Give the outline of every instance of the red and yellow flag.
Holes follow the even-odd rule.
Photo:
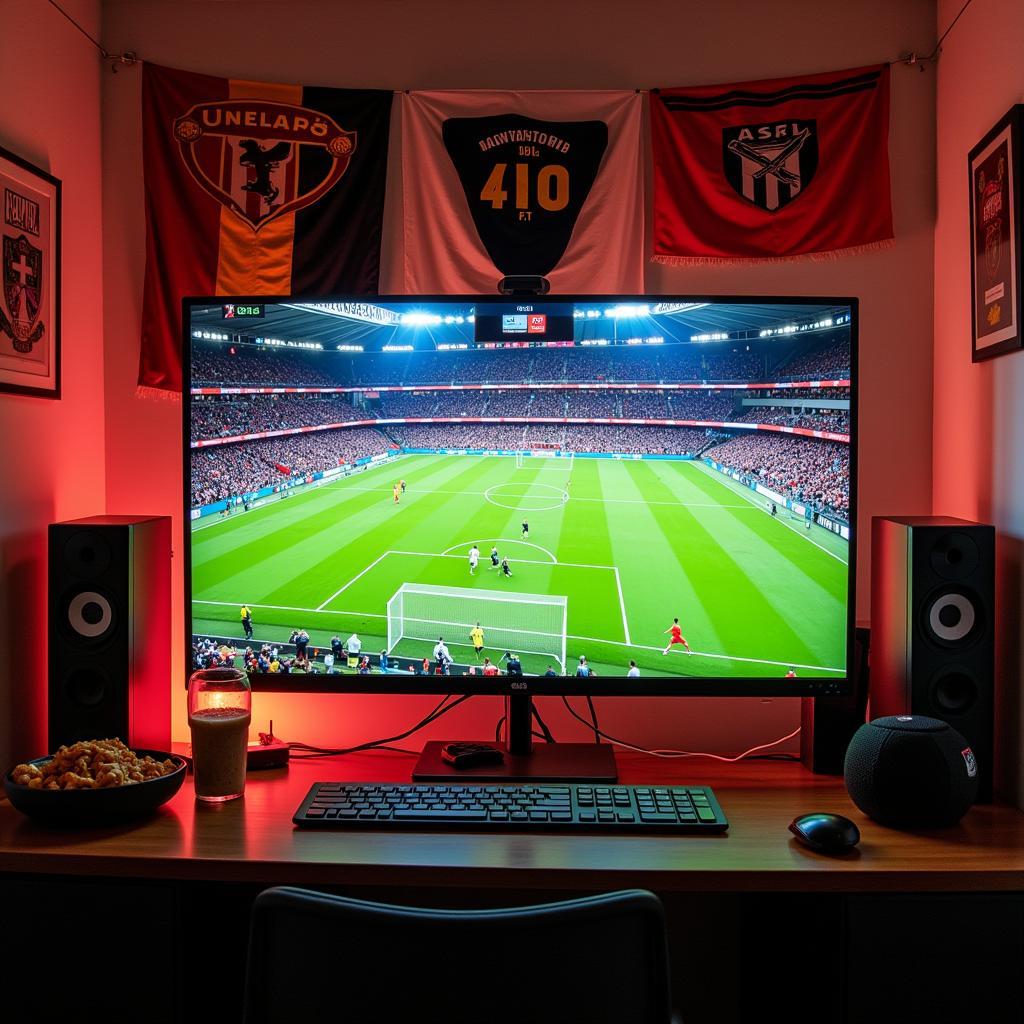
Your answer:
[[[146,64],[143,70],[143,145],[147,231],[147,252],[139,384],[173,391],[181,389],[181,302],[184,297],[209,295],[256,296],[367,294],[377,292],[392,92],[336,89],[225,79]]]

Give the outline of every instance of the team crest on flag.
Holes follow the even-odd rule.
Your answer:
[[[27,354],[44,333],[44,325],[38,322],[41,309],[43,274],[43,252],[29,242],[23,233],[16,238],[4,235],[2,252],[4,309],[0,309],[0,330],[9,335],[16,351]]]
[[[173,132],[188,170],[206,192],[251,225],[257,231],[272,220],[315,203],[332,188],[345,173],[356,147],[356,133],[342,128],[327,114],[297,106],[265,100],[240,99],[196,104],[174,122]],[[317,176],[311,181],[299,178],[300,155],[304,172],[314,154],[319,156]]]
[[[886,64],[799,77],[652,91],[650,107],[654,193],[652,260],[667,265],[742,260],[828,259],[837,253],[870,250],[890,246],[893,236],[888,155],[890,69]]]
[[[817,126],[814,120],[802,121],[788,121],[723,128],[723,168],[726,179],[737,194],[762,209],[771,212],[781,209],[799,197],[813,178],[818,166]]]

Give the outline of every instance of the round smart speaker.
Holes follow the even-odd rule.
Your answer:
[[[862,725],[854,735],[847,750],[844,768],[845,783],[850,797],[860,810],[882,825],[898,828],[921,828],[950,826],[959,821],[976,799],[978,787],[978,770],[974,755],[964,737],[944,721],[915,715],[883,717]]]

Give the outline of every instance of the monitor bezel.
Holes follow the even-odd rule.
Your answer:
[[[846,675],[831,678],[715,677],[644,677],[629,679],[623,674],[581,678],[573,676],[424,676],[397,674],[357,675],[258,674],[249,676],[253,692],[324,694],[332,693],[509,695],[515,693],[537,696],[612,696],[773,697],[842,696],[851,694],[856,620],[859,405],[859,298],[848,296],[732,295],[694,295],[639,293],[600,294],[572,293],[537,296],[539,302],[629,303],[639,301],[849,306],[850,312],[850,525],[847,602]],[[182,354],[182,471],[185,686],[192,671],[191,504],[191,351],[190,312],[194,306],[223,304],[227,299],[237,304],[314,303],[363,300],[384,303],[462,302],[508,304],[510,296],[458,294],[438,295],[373,295],[285,296],[249,295],[191,296],[182,299],[181,316]]]

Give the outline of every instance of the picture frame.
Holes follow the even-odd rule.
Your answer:
[[[1022,348],[1022,240],[1022,156],[1021,145],[1024,103],[1011,108],[968,154],[970,223],[972,337],[972,362],[978,362]]]
[[[60,313],[61,283],[61,217],[62,185],[61,180],[0,146],[0,395],[7,393],[59,400],[61,392],[61,346]]]

